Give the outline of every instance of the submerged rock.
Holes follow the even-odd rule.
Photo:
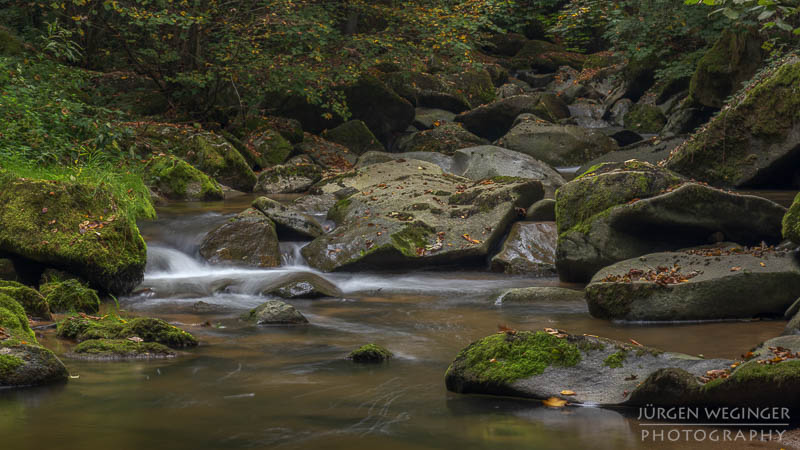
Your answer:
[[[80,312],[93,314],[98,312],[100,307],[100,300],[96,291],[90,288],[80,281],[75,279],[71,279],[63,281],[48,283],[40,286],[40,292],[44,296],[51,311],[59,313],[66,312]]]
[[[142,281],[146,260],[146,247],[134,220],[126,216],[111,193],[105,188],[69,182],[35,180],[18,178],[0,170],[0,252],[18,256],[46,266],[66,268],[88,280],[93,286],[115,295],[125,295]]]
[[[555,275],[555,255],[557,236],[556,224],[552,222],[537,223],[527,222],[518,222],[513,224],[500,252],[491,259],[491,270],[511,274],[525,274],[539,276]]]
[[[793,253],[760,248],[748,249],[730,246],[691,249],[686,251],[655,253],[623,261],[602,269],[594,276],[585,291],[590,313],[595,317],[616,320],[650,321],[707,320],[745,318],[782,315],[800,294],[800,264]]]
[[[356,171],[340,181],[353,188],[351,193],[339,200],[328,213],[328,217],[338,223],[338,228],[330,234],[316,239],[303,249],[302,253],[311,266],[327,271],[364,267],[375,269],[428,266],[446,264],[476,264],[482,262],[489,251],[504,234],[508,226],[520,213],[518,209],[542,197],[543,193],[541,183],[517,178],[498,177],[477,182],[443,173],[438,166],[420,161],[402,160],[373,165]]]
[[[274,222],[279,236],[283,235],[298,236],[305,238],[315,238],[324,235],[325,233],[322,227],[315,218],[289,205],[285,205],[265,197],[261,197],[253,201],[253,207],[262,213]]]
[[[209,232],[203,239],[198,253],[211,264],[225,264],[260,267],[275,267],[281,265],[281,256],[278,238],[274,223],[261,212],[253,208],[249,208],[226,223]]]
[[[628,161],[624,163],[604,164],[566,184],[558,191],[556,210],[558,229],[557,266],[560,277],[566,281],[587,281],[600,269],[616,262],[653,252],[675,250],[692,246],[727,240],[747,245],[755,245],[761,242],[776,243],[780,240],[780,222],[786,209],[770,201],[759,197],[735,194],[690,182],[671,172],[641,161]]]
[[[367,344],[349,353],[350,354],[346,357],[356,363],[377,363],[386,361],[392,358],[393,353],[381,346],[374,344]]]
[[[258,325],[275,324],[305,324],[309,321],[293,306],[278,300],[271,300],[262,304],[243,316],[243,319],[247,321],[255,321]]]
[[[6,294],[0,292],[0,388],[12,388],[39,385],[66,381],[68,377],[68,371],[60,360],[50,351],[40,346],[37,341],[34,333],[30,327],[24,310],[20,304]]]

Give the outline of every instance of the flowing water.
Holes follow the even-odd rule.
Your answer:
[[[143,285],[134,295],[119,300],[126,311],[161,317],[196,334],[202,345],[170,361],[96,362],[64,359],[74,378],[62,386],[0,392],[0,448],[109,449],[370,448],[393,449],[550,448],[685,448],[685,442],[663,443],[642,442],[636,412],[586,407],[547,409],[540,402],[447,393],[443,374],[458,351],[474,340],[495,332],[499,323],[518,329],[561,328],[573,333],[589,333],[707,357],[736,357],[757,343],[780,334],[784,321],[754,321],[655,325],[612,323],[589,317],[585,304],[557,302],[528,305],[504,305],[496,300],[503,288],[560,285],[557,279],[534,279],[479,272],[432,272],[321,274],[305,266],[299,251],[303,243],[282,243],[284,266],[267,271],[206,266],[195,257],[202,235],[246,207],[250,199],[245,196],[224,203],[172,205],[159,211],[160,220],[141,225],[149,245],[148,267]],[[254,327],[238,321],[237,316],[266,300],[258,294],[288,274],[300,271],[313,272],[326,278],[342,289],[345,298],[291,301],[311,321],[309,326]],[[344,359],[348,352],[368,342],[383,344],[397,356],[384,365],[358,365]],[[46,331],[39,339],[63,357],[71,345]],[[777,448],[774,444],[752,443],[746,448]],[[703,448],[732,448],[729,444],[704,444]]]

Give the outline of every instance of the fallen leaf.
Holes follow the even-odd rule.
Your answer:
[[[551,397],[545,400],[542,400],[543,405],[547,407],[558,408],[564,407],[567,403],[567,401],[556,397]]]
[[[739,271],[743,268],[739,266],[734,266],[736,267],[731,267],[730,271],[735,272],[735,271]]]
[[[628,340],[632,343],[632,344],[637,346],[641,347],[644,346],[632,338]]]
[[[574,391],[570,390],[563,390],[559,393],[562,395],[564,395],[573,396],[577,394]]]

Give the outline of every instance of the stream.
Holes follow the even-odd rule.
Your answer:
[[[73,344],[55,338],[52,330],[44,332],[39,341],[62,357],[73,378],[65,385],[0,392],[0,433],[3,449],[48,448],[63,450],[168,448],[179,449],[324,448],[436,449],[527,448],[560,449],[685,448],[685,442],[643,442],[637,412],[586,407],[547,409],[539,402],[496,397],[453,394],[445,390],[444,373],[458,351],[473,341],[496,331],[499,325],[532,330],[553,327],[576,333],[588,333],[689,354],[734,358],[758,343],[782,333],[783,321],[746,321],[670,324],[614,323],[590,317],[584,302],[507,305],[496,302],[503,288],[545,286],[580,287],[560,284],[556,278],[529,278],[484,272],[320,273],[306,266],[299,253],[302,243],[282,243],[284,266],[260,270],[206,266],[195,255],[204,234],[246,207],[252,197],[244,196],[224,202],[169,205],[159,210],[159,220],[140,225],[148,244],[148,266],[142,286],[131,296],[119,299],[119,307],[132,313],[160,317],[195,334],[202,344],[174,360],[117,362],[82,361],[63,358]],[[309,320],[308,326],[251,326],[238,320],[238,316],[265,301],[259,291],[298,270],[323,276],[344,291],[344,299],[290,300]],[[386,346],[396,357],[383,365],[359,365],[343,359],[352,350],[371,341]],[[747,448],[776,448],[775,444],[754,442]],[[708,443],[703,448],[731,448],[731,443]]]

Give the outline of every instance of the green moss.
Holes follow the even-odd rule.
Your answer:
[[[17,341],[26,341],[36,343],[35,335],[30,327],[23,307],[16,301],[7,295],[0,293],[0,326],[6,334],[10,335],[11,339]]]
[[[0,354],[0,379],[3,379],[11,375],[18,367],[22,366],[24,362],[21,358],[11,355]]]
[[[548,367],[552,365],[567,367],[576,365],[581,360],[580,349],[566,340],[541,332],[520,332],[513,334],[500,333],[482,339],[472,344],[460,352],[456,360],[480,382],[507,383],[541,374]]]
[[[9,174],[0,174],[0,251],[5,251],[44,264],[70,268],[100,288],[115,294],[126,293],[140,281],[146,262],[146,246],[133,219],[125,215],[109,189],[103,186],[93,186],[70,182],[36,180],[17,178]]]
[[[82,317],[77,315],[68,317],[58,323],[56,332],[59,337],[75,340],[79,342],[86,340],[97,339],[109,339],[119,337],[126,321],[115,315],[111,314],[98,320]]]
[[[643,133],[659,133],[666,123],[666,118],[660,109],[654,105],[642,104],[636,104],[624,115],[624,123],[626,128],[635,131]]]
[[[78,280],[73,279],[61,282],[44,284],[39,289],[53,312],[81,312],[93,314],[99,311],[100,301],[97,292],[82,283]]]
[[[482,104],[490,103],[495,97],[495,89],[490,74],[483,69],[478,71],[469,71],[460,73],[449,77],[449,81],[453,85],[448,91],[455,95],[463,95],[471,107],[474,108]]]
[[[796,244],[800,244],[800,193],[795,198],[791,206],[782,219],[782,234],[784,238],[790,240]]]
[[[429,238],[436,234],[434,229],[421,222],[415,222],[404,227],[400,232],[392,234],[391,239],[393,247],[401,252],[404,256],[411,257],[418,257],[417,249],[422,248],[430,244]]]
[[[28,315],[39,318],[49,319],[51,317],[48,304],[43,296],[35,290],[18,282],[0,280],[0,292],[7,295],[15,300],[22,305]]]
[[[224,198],[223,190],[218,183],[199,170],[182,160],[173,156],[154,157],[147,165],[148,183],[167,198],[175,200],[220,200]]]
[[[197,341],[191,334],[172,325],[160,319],[150,318],[136,318],[131,320],[120,330],[120,336],[127,337],[137,336],[148,342],[155,342],[163,344],[173,348],[179,348],[197,346]]]
[[[383,362],[393,357],[393,353],[381,346],[374,344],[367,344],[351,352],[347,358],[352,360],[355,362]]]
[[[348,208],[352,202],[351,197],[346,197],[336,202],[333,207],[330,208],[327,214],[327,219],[331,220],[338,224],[342,223],[347,213]]]
[[[154,358],[174,356],[175,352],[161,344],[153,342],[136,342],[126,339],[92,339],[79,343],[74,350],[75,354],[103,358]]]
[[[624,362],[627,358],[628,354],[627,350],[622,349],[606,357],[603,363],[605,366],[611,368],[622,368]]]
[[[244,148],[241,152],[248,161],[254,170],[262,170],[284,162],[292,152],[292,145],[278,131],[270,129],[262,129],[252,134],[243,142]]]
[[[57,324],[57,336],[75,340],[80,342],[95,339],[124,339],[137,336],[147,342],[154,342],[174,348],[197,346],[197,340],[189,333],[169,324],[161,319],[149,318],[134,318],[127,321],[115,315],[108,315],[99,320],[92,319],[79,316],[70,316]]]

